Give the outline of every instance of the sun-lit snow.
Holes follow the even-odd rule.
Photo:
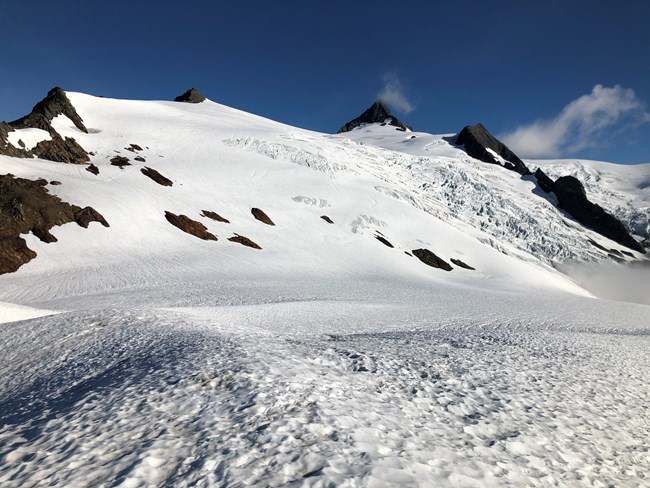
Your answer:
[[[25,149],[30,150],[34,148],[41,141],[51,140],[50,134],[45,130],[33,128],[27,128],[23,129],[18,129],[8,133],[8,137],[7,138],[9,143],[18,148],[24,147]],[[22,140],[23,145],[19,144]]]
[[[621,247],[563,216],[533,182],[501,167],[478,162],[454,145],[452,135],[406,133],[374,124],[339,135],[320,134],[284,125],[208,101],[199,104],[115,100],[67,93],[89,131],[83,134],[64,116],[52,124],[61,135],[77,139],[101,172],[96,177],[80,165],[0,157],[0,169],[18,176],[61,181],[47,189],[68,202],[97,209],[111,226],[91,225],[87,230],[71,224],[51,229],[59,242],[47,244],[30,235],[24,238],[38,256],[15,273],[0,276],[0,316],[19,320],[0,327],[0,486],[52,484],[66,486],[288,486],[464,486],[643,485],[650,467],[647,451],[648,358],[650,306],[596,299],[553,266],[560,260],[603,260],[588,238],[617,249]],[[219,240],[203,241],[168,224],[164,211],[183,214],[204,224]],[[406,252],[427,247],[448,262],[455,257],[477,269],[444,271],[428,267]],[[139,172],[148,165],[175,183],[163,188]],[[260,251],[226,240],[237,233],[261,245]],[[276,226],[265,225],[251,216],[253,206],[265,211]],[[217,222],[201,216],[202,209],[217,212],[231,223]],[[118,154],[133,163],[121,170],[108,161]],[[625,176],[620,172],[619,205],[625,206]],[[388,248],[374,237],[379,233],[395,247]],[[143,151],[126,150],[134,143]]]

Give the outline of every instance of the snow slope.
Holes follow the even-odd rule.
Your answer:
[[[84,134],[62,115],[52,123],[60,134],[77,139],[101,171],[96,177],[81,166],[0,156],[0,169],[18,176],[62,181],[48,189],[66,201],[99,210],[111,227],[66,225],[52,229],[59,242],[44,244],[31,235],[25,238],[38,256],[15,273],[0,276],[0,310],[18,320],[29,316],[22,307],[63,313],[0,325],[0,468],[1,486],[456,486],[643,485],[649,472],[647,406],[649,306],[595,299],[552,265],[565,259],[602,260],[604,256],[587,238],[616,249],[620,246],[577,225],[517,174],[472,159],[442,136],[399,132],[373,124],[341,135],[320,134],[280,124],[207,101],[199,104],[115,100],[67,93],[90,133]],[[404,252],[426,247],[444,259],[459,258],[477,269],[434,270]],[[219,240],[203,241],[168,224],[165,210],[201,221]],[[148,165],[175,183],[163,188],[139,172]],[[226,240],[237,232],[262,246],[259,251]],[[271,227],[252,218],[251,207],[262,208],[277,225]],[[215,211],[231,222],[222,224],[201,216],[201,210]],[[120,170],[108,161],[119,153],[133,164]],[[395,246],[390,249],[375,238],[378,232]],[[124,149],[132,143],[144,148],[136,154]]]

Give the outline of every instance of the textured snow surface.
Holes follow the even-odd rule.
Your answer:
[[[554,266],[560,260],[602,261],[606,256],[586,240],[591,238],[608,248],[621,248],[564,216],[531,181],[503,168],[478,162],[453,145],[453,136],[401,132],[373,124],[336,137],[290,127],[207,101],[199,104],[113,100],[72,93],[68,95],[89,130],[85,135],[63,115],[52,121],[56,131],[87,148],[100,171],[97,177],[78,165],[0,157],[0,172],[62,182],[47,189],[72,204],[95,207],[111,226],[69,224],[51,229],[59,241],[45,245],[32,235],[23,236],[38,256],[14,273],[0,276],[0,370],[0,486],[454,486],[647,486],[650,469],[649,377],[650,306],[595,299]],[[629,222],[643,222],[647,188],[643,167],[632,181],[619,169],[605,163],[580,163],[574,171],[598,170],[606,189],[585,183],[591,198],[614,202]],[[168,224],[164,211],[183,214],[204,224],[220,240],[205,242]],[[405,252],[426,247],[445,260],[461,259],[477,271],[432,269]],[[173,187],[162,187],[139,172],[146,164],[174,182]],[[261,245],[258,251],[227,240],[238,233]],[[251,216],[253,206],[266,212],[276,226],[265,225]],[[116,154],[130,158],[132,165],[121,169],[109,164]],[[216,222],[200,215],[203,210],[217,212],[231,223]],[[375,238],[376,234],[393,243],[390,249]]]
[[[532,302],[522,295],[448,292],[443,289],[414,290],[359,283],[342,292],[357,300],[340,301],[323,289],[303,283],[301,287],[312,299],[269,301],[277,287],[257,291],[249,305],[187,307],[199,290],[187,291],[185,307],[163,310],[106,309],[65,314],[2,326],[0,334],[4,360],[0,366],[0,485],[5,486],[159,486],[169,484],[179,486],[486,486],[647,485],[650,468],[647,384],[650,338],[645,307],[559,295]],[[614,326],[612,319],[627,323],[624,327]]]

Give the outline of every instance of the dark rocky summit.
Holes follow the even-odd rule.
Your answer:
[[[218,222],[226,223],[230,223],[230,221],[224,218],[217,213],[212,211],[204,210],[202,210],[202,216],[206,217]]]
[[[605,211],[602,207],[589,201],[583,186],[579,180],[572,176],[565,176],[557,179],[554,183],[552,189],[558,199],[558,207],[565,210],[580,223],[586,226],[618,243],[641,253],[645,252],[643,246],[630,235],[624,225],[615,217]]]
[[[255,219],[256,219],[268,225],[274,226],[275,224],[274,223],[261,209],[257,208],[253,208],[252,207],[251,212]]]
[[[429,266],[447,271],[451,271],[453,268],[447,262],[440,258],[428,249],[418,249],[412,251],[412,254],[425,264]]]
[[[232,237],[228,238],[229,241],[238,243],[242,245],[256,249],[262,249],[259,245],[254,242],[246,237],[236,234]]]
[[[195,88],[191,88],[185,92],[181,95],[176,97],[174,100],[175,102],[198,103],[200,103],[206,100],[206,97]]]
[[[63,90],[59,87],[55,87],[48,92],[46,97],[34,106],[31,113],[9,124],[15,129],[30,128],[37,128],[50,132],[53,130],[51,123],[54,118],[59,115],[66,115],[81,132],[88,133],[88,131],[79,115]]]
[[[78,144],[74,138],[67,137],[63,138],[51,125],[52,120],[59,115],[66,115],[81,132],[88,133],[86,127],[65,93],[61,88],[56,87],[49,91],[46,97],[34,106],[31,113],[10,123],[0,123],[0,153],[8,156],[28,158],[35,157],[52,161],[79,164],[83,164],[90,160],[87,152]],[[10,131],[27,128],[34,128],[47,131],[53,140],[39,142],[34,149],[28,150],[23,147],[17,149],[7,142],[7,136]]]
[[[184,215],[177,215],[167,211],[165,213],[165,218],[173,225],[183,231],[204,240],[209,240],[218,241],[217,237],[209,232],[203,224]]]
[[[513,170],[522,175],[532,174],[523,161],[517,156],[504,144],[493,136],[481,123],[474,126],[469,125],[463,128],[457,137],[456,144],[464,146],[467,153],[472,157],[488,163],[501,165],[507,169]],[[500,162],[488,149],[489,149],[505,160],[505,163]]]
[[[0,175],[0,274],[14,272],[21,266],[36,257],[36,253],[28,248],[25,241],[20,235],[31,232],[42,241],[47,243],[56,242],[57,238],[50,233],[50,228],[74,221],[79,225],[87,228],[90,222],[99,222],[106,227],[110,226],[99,212],[90,207],[83,208],[63,202],[59,197],[50,194],[46,188],[47,180],[33,180],[17,178],[10,174]]]
[[[149,167],[141,168],[141,173],[148,177],[157,183],[163,186],[167,186],[169,187],[173,186],[173,182],[164,176],[160,174],[157,170]]]
[[[342,133],[350,131],[365,124],[379,123],[394,126],[398,129],[405,131],[407,130],[412,131],[411,127],[403,123],[391,114],[389,109],[386,104],[381,101],[376,101],[365,111],[358,117],[347,123],[339,129],[337,133]]]

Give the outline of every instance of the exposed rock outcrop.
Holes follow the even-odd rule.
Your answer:
[[[183,231],[204,240],[209,240],[218,241],[217,237],[208,231],[205,225],[184,215],[177,215],[167,211],[165,213],[165,218],[173,225]]]
[[[451,271],[453,268],[447,262],[440,258],[428,249],[417,249],[412,251],[412,254],[425,264],[429,266],[447,271]]]
[[[0,154],[16,157],[23,157],[28,158],[35,157],[52,161],[77,164],[82,164],[89,161],[89,155],[77,142],[74,138],[67,137],[63,138],[51,125],[52,120],[59,115],[66,115],[81,132],[88,133],[81,118],[63,90],[58,86],[49,91],[46,97],[34,106],[31,113],[10,123],[0,123]],[[24,148],[16,148],[7,142],[7,132],[26,128],[34,128],[47,131],[53,139],[39,142],[31,151]]]
[[[236,234],[235,235],[235,236],[228,238],[229,241],[238,243],[242,245],[256,249],[262,249],[260,246],[251,240],[243,236]]]
[[[169,187],[173,186],[173,182],[161,174],[156,170],[149,167],[144,167],[146,168],[141,168],[141,173],[148,177],[157,183],[163,186],[167,186]]]
[[[98,175],[99,173],[99,168],[93,164],[89,164],[85,169],[87,169],[85,170],[95,175]]]
[[[327,222],[327,223],[331,224],[335,223],[326,215],[322,215],[320,218]]]
[[[100,213],[90,207],[82,208],[62,201],[56,196],[48,193],[46,180],[33,180],[17,178],[10,174],[0,175],[0,274],[13,272],[27,262],[36,257],[36,253],[28,248],[25,241],[20,235],[31,232],[43,242],[56,242],[56,237],[50,233],[50,228],[72,222],[76,222],[83,227],[88,227],[90,222],[99,222],[106,227],[110,226]]]
[[[553,185],[553,191],[558,199],[558,207],[565,210],[580,223],[609,238],[618,243],[641,253],[645,252],[643,246],[630,235],[624,225],[616,218],[607,212],[600,206],[589,201],[583,186],[579,180],[572,176],[565,176],[557,179]]]
[[[51,140],[41,141],[36,146],[31,152],[38,158],[52,161],[76,164],[84,164],[90,161],[89,156],[83,148],[78,144],[74,138],[66,137],[63,139],[58,133],[54,133]]]
[[[256,219],[268,225],[274,226],[275,224],[274,223],[261,209],[257,208],[253,208],[252,207],[251,212],[255,219]]]
[[[212,211],[204,210],[202,210],[202,216],[212,219],[212,220],[224,223],[230,223],[230,221],[224,218],[217,213]]]
[[[348,132],[365,124],[379,123],[393,126],[404,131],[408,130],[411,131],[411,127],[403,123],[391,114],[389,109],[385,103],[381,101],[376,101],[365,111],[358,117],[350,121],[341,127],[338,131],[338,133]]]
[[[206,100],[205,96],[195,88],[191,88],[185,92],[181,95],[177,96],[174,100],[176,102],[197,103],[200,103]]]
[[[122,169],[126,166],[130,166],[131,164],[128,158],[123,156],[116,156],[110,159],[110,161],[111,165],[120,167],[120,169]]]
[[[457,266],[468,270],[474,270],[476,269],[472,267],[465,263],[459,259],[451,258],[451,262]]]
[[[531,172],[522,160],[516,155],[504,144],[492,135],[481,123],[474,126],[469,125],[463,128],[457,138],[456,144],[464,146],[467,153],[472,157],[487,163],[496,164],[517,172],[522,175],[529,175]]]
[[[394,248],[394,247],[387,239],[382,236],[378,235],[373,236],[380,242],[386,246],[390,248]]]
[[[78,129],[85,133],[89,133],[81,118],[63,90],[59,87],[55,87],[48,92],[46,97],[34,106],[31,113],[10,123],[14,129],[31,128],[36,128],[45,130],[51,133],[53,130],[51,123],[54,118],[59,115],[64,115],[69,118]]]
[[[549,193],[553,191],[554,181],[539,168],[535,171],[534,175],[536,178],[539,186],[544,192]]]
[[[632,237],[622,223],[615,217],[608,213],[601,207],[588,200],[583,186],[575,177],[569,176],[562,177],[555,181],[538,168],[534,175],[540,188],[547,193],[554,192],[558,199],[558,207],[564,210],[583,225],[627,247],[644,253],[643,246]],[[513,153],[508,147],[492,135],[481,123],[475,126],[466,126],[459,134],[456,141],[458,145],[463,145],[469,155],[487,163],[498,164],[508,169],[515,171],[523,176],[532,174],[529,169],[518,156]]]

